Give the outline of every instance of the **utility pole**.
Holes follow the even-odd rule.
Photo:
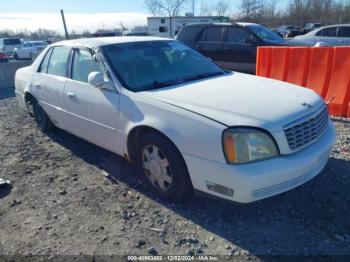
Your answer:
[[[67,39],[68,41],[69,37],[66,24],[64,13],[64,11],[62,9],[60,10],[61,14],[63,23],[65,34],[66,39]]]
[[[196,1],[194,0],[192,0],[192,13],[194,17],[195,15],[195,7]]]

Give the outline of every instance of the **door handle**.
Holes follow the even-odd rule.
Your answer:
[[[75,93],[71,92],[67,92],[67,96],[71,98],[76,97]]]

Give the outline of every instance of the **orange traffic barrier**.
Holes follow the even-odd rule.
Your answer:
[[[290,51],[290,61],[288,71],[287,82],[302,86],[306,86],[308,74],[309,73],[310,65],[309,67],[310,62],[310,58],[311,50],[308,48],[296,47],[298,48],[291,48]]]
[[[260,49],[259,48],[257,55],[257,61],[261,61],[261,62],[256,64],[256,74],[260,76],[264,76],[266,77],[270,76],[271,68],[271,48],[267,47],[264,48]]]
[[[258,47],[256,71],[257,75],[284,81],[312,89],[324,98],[328,104],[330,114],[337,116],[350,117],[350,76],[349,72],[350,66],[350,47]]]
[[[330,81],[332,73],[333,62],[334,56],[334,49],[326,47],[318,47],[316,48],[311,48],[310,68],[306,86],[307,87],[313,90],[321,96],[325,98],[328,91]]]
[[[288,72],[290,56],[290,50],[289,48],[279,47],[272,47],[271,50],[272,54],[271,55],[271,68],[269,77],[275,79],[283,81],[286,81]]]
[[[330,114],[338,116],[347,116],[349,107],[350,93],[350,76],[349,72],[350,68],[350,47],[336,47],[334,54],[334,60],[332,74],[330,83],[328,91],[326,97],[326,101],[329,101],[329,110]]]

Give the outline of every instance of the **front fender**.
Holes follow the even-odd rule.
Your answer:
[[[122,92],[121,95],[119,110],[119,121],[118,125],[119,129],[121,154],[129,156],[127,142],[129,134],[136,128],[142,126],[146,126],[157,130],[170,139],[182,154],[187,154],[222,163],[226,163],[222,147],[222,133],[226,126],[192,112],[177,107],[142,95],[142,94],[127,92]]]

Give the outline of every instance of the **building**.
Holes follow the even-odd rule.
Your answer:
[[[219,16],[194,16],[186,15],[188,16],[165,17],[147,17],[147,23],[148,31],[149,35],[163,37],[168,37],[172,38],[176,36],[178,32],[182,29],[182,27],[188,24],[199,23],[224,23],[229,22],[229,17]]]

